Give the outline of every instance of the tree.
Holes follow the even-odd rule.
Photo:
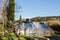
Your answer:
[[[22,16],[20,14],[20,20],[19,22],[21,25],[22,21]]]
[[[8,0],[7,11],[7,23],[6,28],[8,32],[13,32],[14,26],[13,28],[14,24],[13,26],[14,17],[15,7],[15,0]]]
[[[15,1],[13,0],[9,0],[9,4],[7,8],[8,14],[7,15],[8,21],[13,21],[14,20],[14,16],[15,6]]]

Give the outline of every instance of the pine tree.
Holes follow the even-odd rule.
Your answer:
[[[21,25],[22,21],[22,16],[20,14],[20,20],[19,22]]]
[[[8,13],[7,16],[9,21],[13,21],[14,20],[14,16],[15,6],[15,0],[9,0],[9,4],[7,8]]]

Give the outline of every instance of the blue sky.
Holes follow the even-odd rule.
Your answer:
[[[21,6],[21,9],[17,9],[21,12],[17,12],[15,13],[17,16],[21,15],[24,17],[22,18],[27,17],[25,18],[30,18],[40,16],[59,16],[60,14],[60,0],[17,0],[15,1],[17,5],[18,6],[16,7]],[[18,14],[19,14],[20,15],[18,15]],[[19,18],[20,17],[18,17],[18,18]]]
[[[1,14],[2,16],[2,9],[4,5],[3,5],[5,1],[6,0],[0,0],[0,19],[2,18]],[[3,3],[3,1],[4,1],[4,2]]]
[[[33,17],[37,17],[37,16],[60,16],[60,0],[15,0],[15,3],[16,3],[16,8],[15,8],[15,19],[19,19],[19,16],[22,15],[23,18],[33,18]],[[20,8],[21,7],[21,9]],[[0,3],[1,4],[1,3]],[[1,6],[0,6],[1,7]],[[1,11],[1,10],[0,11]],[[0,12],[1,13],[1,12]]]

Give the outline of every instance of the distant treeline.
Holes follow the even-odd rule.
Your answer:
[[[39,21],[44,21],[55,20],[60,20],[60,16],[47,16],[45,17],[37,17],[29,19],[32,21],[41,22]]]

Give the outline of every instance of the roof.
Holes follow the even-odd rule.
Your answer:
[[[51,28],[44,23],[38,23],[40,24],[40,28],[41,27],[45,30],[51,30]]]
[[[24,26],[24,28],[36,30],[53,30],[51,28],[44,23],[42,22],[30,22],[26,21],[28,22],[24,22],[23,21],[22,26]],[[19,26],[19,25],[18,24],[18,26]],[[21,27],[21,26],[20,25],[20,27]]]
[[[33,22],[33,24],[35,27],[35,28],[39,29],[39,28],[43,30],[53,30],[43,22]]]
[[[28,22],[26,23],[25,21],[24,26],[26,28],[30,28],[28,29],[32,28],[32,22]]]

